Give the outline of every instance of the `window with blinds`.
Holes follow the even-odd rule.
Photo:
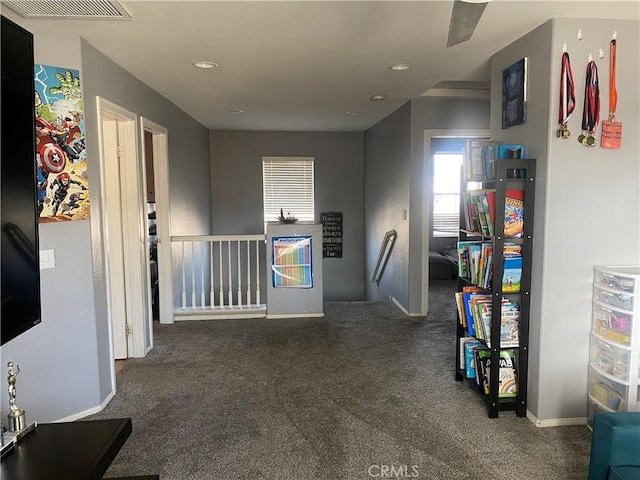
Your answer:
[[[314,157],[263,157],[263,194],[264,222],[276,221],[282,211],[285,216],[292,216],[301,221],[315,221],[314,200]]]
[[[433,157],[433,205],[432,228],[434,237],[457,237],[459,229],[460,174],[463,157],[462,153],[436,153]]]

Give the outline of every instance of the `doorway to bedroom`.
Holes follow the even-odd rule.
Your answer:
[[[425,223],[423,245],[423,311],[428,312],[428,298],[430,281],[453,280],[457,278],[457,243],[459,230],[460,200],[460,174],[467,140],[489,138],[489,130],[424,130],[424,157],[426,177],[425,182],[425,201],[427,216]]]

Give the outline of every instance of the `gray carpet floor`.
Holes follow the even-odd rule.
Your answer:
[[[133,432],[107,473],[111,476],[158,473],[162,480],[235,479],[355,480],[376,478],[459,479],[586,479],[592,435],[586,426],[540,428],[510,412],[502,412],[499,419],[489,419],[482,399],[464,382],[454,381],[455,329],[454,281],[431,282],[429,317],[406,317],[390,302],[325,303],[325,318],[273,320],[258,319],[179,322],[172,325],[155,325],[155,347],[145,358],[129,360],[117,376],[117,394],[102,412],[87,418],[132,417]]]

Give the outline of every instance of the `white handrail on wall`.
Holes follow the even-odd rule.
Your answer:
[[[260,281],[263,265],[261,258],[261,245],[265,245],[265,234],[250,235],[171,236],[175,279],[179,275],[181,279],[181,304],[174,309],[174,320],[182,320],[224,318],[260,318],[266,316],[266,305],[261,303]]]

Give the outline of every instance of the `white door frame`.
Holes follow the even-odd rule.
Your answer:
[[[146,250],[146,209],[143,202],[142,169],[139,153],[138,131],[136,127],[137,115],[101,97],[97,97],[99,160],[101,195],[104,254],[104,265],[110,338],[111,359],[114,360],[113,335],[112,297],[115,293],[111,289],[123,288],[126,302],[127,321],[129,325],[130,336],[128,357],[144,357],[148,351],[145,340],[146,318],[152,316],[145,300],[149,295],[149,287],[146,281],[145,271],[148,261]],[[111,259],[110,250],[113,246],[108,244],[108,221],[110,212],[106,209],[107,181],[105,174],[105,148],[103,130],[103,120],[117,120],[119,139],[123,147],[120,153],[120,165],[123,172],[120,185],[122,206],[123,250],[125,269],[125,284],[121,286],[114,284],[111,273]],[[112,364],[112,381],[115,392],[115,370]]]
[[[156,222],[158,271],[159,287],[159,322],[163,324],[174,323],[173,306],[173,289],[171,255],[168,168],[168,134],[166,128],[144,117],[141,117],[140,126],[140,136],[143,140],[145,131],[151,132],[153,140],[153,161],[154,187],[156,206]],[[150,284],[150,273],[148,269],[148,284]],[[142,144],[144,159],[144,140]],[[144,174],[146,180],[146,170]]]
[[[430,230],[432,215],[432,177],[431,173],[432,169],[431,161],[433,153],[431,147],[431,138],[490,138],[490,129],[428,129],[424,131],[424,166],[423,170],[424,174],[423,187],[423,204],[425,215],[425,221],[423,221],[422,262],[422,302],[421,314],[426,316],[428,312],[429,276],[429,256]]]

